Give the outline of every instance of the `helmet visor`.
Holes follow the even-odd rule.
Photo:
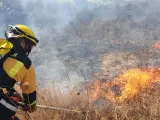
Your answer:
[[[26,34],[20,29],[17,27],[10,25],[9,24],[8,29],[6,33],[6,38],[15,37],[20,36],[18,35],[23,35],[31,39],[32,39],[37,43],[40,41],[38,39]]]
[[[20,31],[14,26],[8,26],[7,34],[8,33],[13,33],[15,35],[20,35],[24,34]]]

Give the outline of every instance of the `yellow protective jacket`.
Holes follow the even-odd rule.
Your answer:
[[[24,100],[25,103],[31,106],[33,112],[36,107],[36,76],[34,68],[30,59],[24,53],[22,48],[16,46],[15,48],[9,41],[0,38],[0,57],[1,55],[0,64],[0,86],[5,86],[13,88],[13,87],[16,82],[20,82],[20,87],[21,87]],[[27,82],[28,86],[26,88],[26,84]]]

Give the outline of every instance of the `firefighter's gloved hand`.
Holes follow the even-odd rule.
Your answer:
[[[23,110],[25,111],[29,111],[30,107],[28,105],[24,105]]]
[[[23,108],[24,111],[27,111],[31,113],[32,112],[36,111],[37,108],[36,105],[32,105],[30,106],[26,104]]]

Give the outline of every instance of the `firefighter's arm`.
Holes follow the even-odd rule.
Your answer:
[[[36,77],[35,72],[33,66],[31,66],[27,72],[27,73],[24,79],[21,83],[20,85],[22,90],[23,100],[24,98],[24,103],[27,104],[28,108],[29,106],[29,112],[34,112],[36,109]]]

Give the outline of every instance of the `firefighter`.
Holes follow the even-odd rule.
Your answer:
[[[1,55],[0,62],[0,120],[12,120],[16,113],[18,107],[16,103],[17,102],[18,102],[14,95],[15,91],[14,90],[14,86],[16,82],[20,83],[20,87],[22,91],[23,101],[26,105],[27,111],[32,112],[36,111],[36,76],[35,72],[34,67],[29,57],[28,57],[33,48],[37,45],[39,41],[36,37],[32,30],[28,27],[24,25],[20,24],[16,24],[18,25],[9,26],[5,33],[6,39],[0,39],[0,57]],[[27,87],[26,89],[26,85],[27,83]]]

